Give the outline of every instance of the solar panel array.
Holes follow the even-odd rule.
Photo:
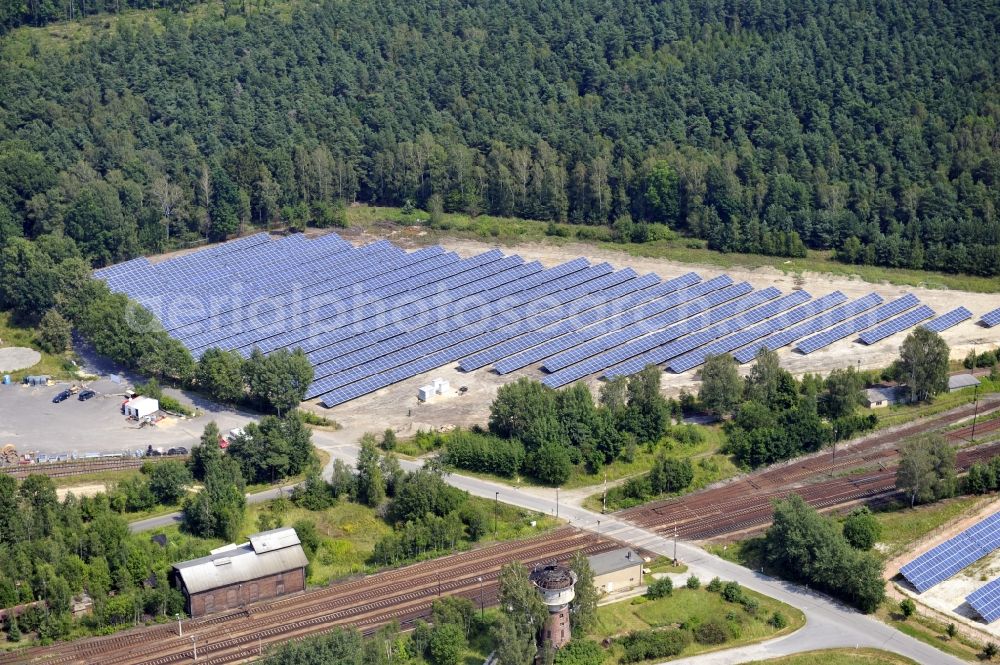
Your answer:
[[[983,618],[986,623],[991,623],[1000,618],[1000,577],[974,591],[966,597],[966,600],[973,609]]]
[[[1000,511],[928,551],[902,567],[899,572],[921,593],[955,574],[1000,547]]]
[[[761,347],[776,348],[819,334],[835,339],[876,326],[867,337],[902,328],[926,307],[889,319],[918,305],[912,295],[884,306],[875,293],[849,304],[839,291],[814,300],[802,290],[785,294],[772,287],[755,292],[748,282],[735,283],[727,274],[704,280],[694,272],[671,279],[577,259],[549,268],[494,249],[465,259],[436,245],[407,252],[384,240],[356,247],[332,233],[311,240],[297,234],[278,239],[260,233],[162,261],[139,258],[95,271],[95,276],[149,308],[169,333],[197,357],[212,347],[249,355],[255,348],[267,353],[283,348],[302,348],[314,368],[314,378],[305,395],[331,406],[455,362],[466,372],[490,366],[501,375],[538,364],[547,374],[542,381],[554,388],[603,371],[607,377],[637,371],[648,363],[663,364],[678,373],[698,366],[711,354],[732,351],[744,363]],[[943,325],[972,316],[956,310],[928,325]]]
[[[934,316],[934,311],[925,305],[920,306],[886,322],[862,333],[859,338],[865,345],[870,345],[894,334],[908,329],[929,318]]]
[[[932,320],[923,326],[930,330],[939,333],[964,321],[972,318],[972,313],[964,307],[959,307]]]
[[[1000,324],[1000,308],[985,313],[981,318],[982,323],[987,327],[993,327]]]
[[[829,345],[839,340],[860,332],[919,304],[918,299],[910,293],[905,296],[880,306],[855,318],[799,342],[796,347],[801,352],[807,354]]]
[[[735,359],[741,363],[746,363],[754,359],[759,350],[763,348],[773,351],[831,326],[870,309],[882,303],[882,298],[875,293],[871,293],[859,299],[828,311],[819,316],[787,329],[775,333],[762,340],[744,347],[734,353]]]

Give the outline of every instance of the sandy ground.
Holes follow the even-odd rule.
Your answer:
[[[535,365],[501,377],[487,369],[464,373],[450,365],[404,381],[328,410],[314,402],[310,406],[334,418],[349,430],[362,432],[390,427],[405,435],[419,429],[432,430],[442,426],[466,426],[485,422],[489,405],[499,386],[523,376],[539,379],[544,373]],[[501,248],[506,254],[513,254],[551,266],[585,255],[592,263],[608,262],[616,268],[631,267],[640,273],[653,272],[666,279],[694,271],[708,279],[724,272],[737,281],[747,280],[757,289],[775,286],[785,294],[802,287],[816,299],[838,289],[852,300],[875,291],[887,301],[909,292],[940,314],[964,304],[976,317],[1000,305],[1000,295],[982,294],[868,283],[861,280],[808,272],[800,277],[767,267],[755,269],[737,268],[724,271],[714,266],[704,266],[638,257],[577,243],[562,245],[528,243]],[[812,372],[826,373],[833,369],[853,365],[863,368],[879,368],[887,365],[898,355],[898,346],[906,336],[904,331],[869,347],[847,338],[809,355],[803,355],[786,347],[778,352],[784,367],[796,375]],[[1000,326],[991,330],[978,325],[975,318],[942,333],[955,358],[964,358],[972,347],[982,350],[1000,344]],[[416,398],[417,388],[439,377],[446,379],[455,387],[467,386],[466,395],[423,406]],[[664,373],[662,380],[665,394],[675,396],[683,389],[696,391],[699,383],[694,370],[681,374]],[[410,249],[422,244],[419,236],[388,230],[381,234],[353,234],[348,238],[359,245],[383,237]],[[442,246],[464,257],[476,255],[494,247],[489,243],[449,238],[441,242]],[[594,389],[601,384],[593,375],[585,381]]]
[[[87,497],[92,497],[99,493],[106,491],[106,483],[98,483],[96,484],[90,484],[68,487],[57,488],[57,497],[59,501],[63,501],[67,494],[72,492],[76,498]]]
[[[40,353],[32,349],[23,347],[9,347],[5,348],[0,348],[0,372],[10,372],[28,368],[38,363],[41,359]]]

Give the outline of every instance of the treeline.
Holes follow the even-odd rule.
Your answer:
[[[616,2],[597,0],[553,4],[468,2],[325,2],[272,9],[226,0],[223,11],[128,18],[64,48],[43,34],[14,33],[0,77],[0,240],[62,233],[78,241],[87,259],[101,265],[147,251],[270,225],[343,224],[343,205],[358,201],[502,215],[612,227],[615,238],[642,241],[659,236],[661,228],[703,239],[714,250],[800,256],[807,247],[832,250],[844,262],[1000,275],[1000,163],[997,146],[999,48],[989,2],[942,5],[891,0],[878,6],[848,2]],[[57,3],[35,0],[27,4],[3,3],[0,27],[110,9],[99,1]],[[114,6],[161,6],[155,0]]]
[[[877,423],[877,415],[855,413],[864,402],[865,375],[852,368],[833,371],[825,378],[807,373],[800,382],[781,366],[776,353],[761,349],[748,376],[740,378],[735,361],[728,353],[710,357],[702,370],[702,382],[698,397],[704,407],[722,416],[733,415],[723,426],[726,436],[724,450],[745,466],[755,468],[818,450],[833,442],[873,428]]]
[[[775,504],[773,522],[763,539],[762,548],[764,561],[781,575],[789,579],[807,583],[847,602],[866,613],[873,613],[885,598],[885,583],[882,577],[884,564],[877,554],[851,544],[867,545],[871,538],[860,538],[849,540],[833,520],[822,516],[795,494]],[[873,521],[869,514],[855,513],[849,519]]]
[[[60,354],[70,349],[73,329],[77,330],[99,353],[131,369],[184,386],[196,387],[212,399],[232,404],[243,404],[265,412],[286,413],[297,406],[313,378],[313,369],[302,350],[277,349],[266,356],[254,347],[248,359],[235,352],[209,348],[197,362],[182,344],[168,335],[150,312],[122,294],[112,293],[104,283],[90,277],[90,270],[77,242],[64,236],[46,234],[31,242],[22,238],[12,238],[0,252],[0,309],[9,309],[19,321],[38,325],[38,345],[50,352]]]
[[[4,628],[10,641],[16,642],[34,634],[43,644],[66,636],[75,630],[104,633],[117,626],[133,626],[149,617],[170,616],[183,611],[184,597],[167,583],[171,563],[208,554],[207,545],[186,537],[172,537],[167,547],[157,543],[147,534],[131,534],[126,520],[119,512],[127,509],[128,494],[120,489],[90,497],[76,498],[71,492],[60,502],[52,479],[34,474],[19,482],[5,474],[0,474],[0,593],[0,608],[26,605],[21,612],[8,612]],[[153,501],[175,501],[178,485],[152,472],[146,482]],[[73,600],[85,594],[93,601],[93,613],[75,620],[72,615]],[[158,464],[153,470],[173,468]]]
[[[675,401],[665,399],[660,392],[661,369],[650,366],[635,375],[616,378],[602,385],[599,404],[595,404],[589,388],[581,383],[556,391],[526,377],[502,386],[491,404],[488,431],[477,429],[441,435],[439,443],[445,445],[444,462],[461,468],[512,477],[518,474],[531,476],[547,484],[558,485],[566,481],[576,465],[592,475],[618,458],[629,460],[634,458],[640,444],[656,444],[670,430],[672,417],[680,415],[680,405]]]

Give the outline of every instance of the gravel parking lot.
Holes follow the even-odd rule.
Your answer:
[[[249,415],[198,400],[197,404],[178,391],[165,391],[204,413],[194,418],[185,419],[168,416],[153,427],[139,428],[137,423],[128,420],[119,412],[125,386],[105,378],[86,384],[98,394],[91,400],[80,402],[75,395],[60,403],[53,403],[51,398],[71,384],[61,383],[52,386],[30,387],[19,385],[0,385],[0,446],[14,443],[19,453],[35,452],[50,454],[75,453],[81,456],[89,452],[110,452],[161,447],[165,450],[171,447],[182,446],[189,448],[197,442],[206,424],[214,419],[223,433],[230,429],[243,426],[252,420]]]

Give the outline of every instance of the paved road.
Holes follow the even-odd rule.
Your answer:
[[[799,585],[773,578],[719,558],[687,542],[673,541],[609,515],[602,515],[562,502],[558,507],[558,516],[578,527],[634,545],[663,556],[676,556],[689,567],[689,572],[706,582],[714,577],[737,581],[742,585],[798,608],[806,614],[806,625],[795,633],[770,641],[745,647],[721,651],[671,662],[688,664],[725,665],[776,657],[818,649],[872,647],[894,652],[929,665],[959,665],[962,661],[908,636],[826,596]],[[475,496],[493,499],[545,514],[556,515],[556,491],[534,488],[527,492],[496,482],[450,473],[448,483]],[[340,459],[351,464],[356,461],[358,449],[355,444],[339,440],[336,434],[316,431],[314,435],[314,443],[331,454],[331,462],[323,472],[329,477],[333,459]],[[178,513],[131,523],[130,528],[134,533],[177,522]],[[290,491],[290,486],[247,496],[251,503],[268,500]],[[420,463],[401,459],[401,466],[408,470],[419,468]]]
[[[936,665],[957,665],[963,662],[825,596],[798,585],[773,578],[721,559],[689,543],[678,541],[675,546],[678,558],[689,567],[689,571],[706,582],[713,577],[737,581],[742,585],[798,608],[806,614],[806,627],[790,635],[753,646],[722,651],[672,662],[728,665],[820,649],[842,647],[874,647],[901,654],[918,662]],[[665,556],[673,557],[675,544],[657,534],[634,526],[611,515],[603,515],[563,503],[558,508],[559,516],[577,527],[597,532]],[[449,483],[474,495],[490,499],[498,498],[507,503],[546,514],[556,515],[555,490],[550,490],[548,494],[533,487],[530,493],[499,483],[452,473],[448,478]],[[337,439],[336,433],[316,432],[315,444],[331,453],[331,459],[339,458],[352,464],[356,458],[357,446]],[[420,464],[402,459],[403,469],[417,468]]]

